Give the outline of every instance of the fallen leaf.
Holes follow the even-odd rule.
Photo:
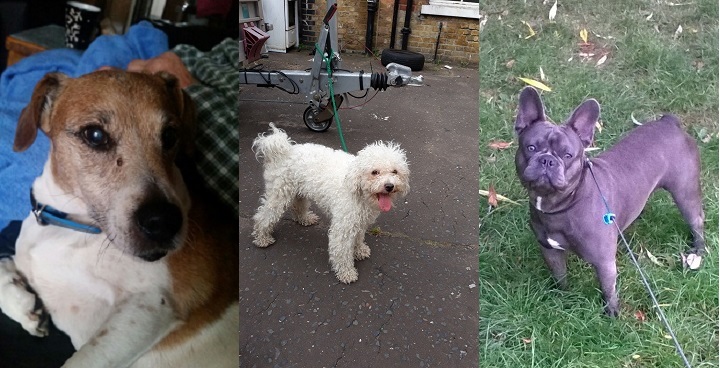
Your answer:
[[[519,77],[517,78],[519,79],[527,84],[542,90],[545,91],[550,92],[551,90],[552,89],[543,83],[532,79]]]
[[[549,20],[551,20],[551,21],[555,19],[557,11],[557,0],[556,0],[551,8],[549,12]]]
[[[508,198],[502,195],[498,194],[496,194],[497,199],[500,201],[509,202],[516,205],[520,205],[521,204]],[[479,194],[483,196],[489,196],[489,191],[483,190],[479,190]]]
[[[487,145],[490,146],[488,147],[495,149],[501,150],[506,149],[512,145],[513,141],[509,142],[497,141],[493,141]]]
[[[646,318],[646,316],[644,312],[640,310],[637,310],[634,314],[634,316],[637,320],[641,322],[645,322]]]
[[[588,33],[586,29],[582,29],[580,32],[580,37],[583,41],[585,43],[589,42],[588,41]]]
[[[700,60],[696,60],[692,62],[692,64],[695,68],[699,70],[703,68],[704,66],[704,62]]]
[[[659,266],[665,266],[651,253],[650,253],[649,249],[645,249],[646,254],[651,262]]]
[[[498,204],[497,201],[497,193],[496,193],[493,185],[490,185],[488,192],[489,192],[488,198],[488,202],[490,206],[496,208]]]
[[[533,340],[532,338],[522,338],[522,342],[526,344],[530,344]]]
[[[650,13],[650,15],[646,17],[646,21],[647,19],[648,21],[652,19],[650,18],[652,18],[654,13]]]
[[[547,81],[546,76],[542,68],[543,67],[539,67],[540,77],[541,81]]]
[[[601,122],[600,121],[596,121],[595,126],[597,129],[599,134],[600,133],[602,132],[603,126]]]
[[[635,360],[637,360],[641,358],[641,356],[637,354],[633,354],[635,355],[632,355],[632,358]]]
[[[603,55],[596,63],[596,66],[600,66],[600,65],[604,64],[607,59],[607,55]]]
[[[674,34],[673,38],[677,39],[679,36],[683,31],[682,25],[679,25]]]
[[[513,59],[509,60],[509,61],[505,63],[505,67],[509,69],[510,69],[514,66],[515,62],[515,61],[516,60]]]
[[[572,55],[567,61],[567,62],[571,62],[573,59]]]
[[[640,126],[644,125],[636,119],[633,114],[632,112],[631,115],[631,119],[634,124]]]
[[[535,31],[533,29],[530,25],[530,24],[524,21],[521,22],[526,25],[528,28],[530,33],[529,35],[524,38],[527,39],[528,39],[536,35]]]
[[[711,139],[712,141],[712,135],[710,134],[706,135],[705,137],[701,138],[701,141],[704,143],[708,143]]]

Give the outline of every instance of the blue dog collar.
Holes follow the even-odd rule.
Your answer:
[[[42,204],[37,202],[31,188],[30,195],[32,211],[36,218],[38,223],[43,226],[52,225],[62,227],[81,232],[93,234],[99,234],[103,231],[97,227],[77,222],[70,219],[68,214],[56,209],[51,206]]]

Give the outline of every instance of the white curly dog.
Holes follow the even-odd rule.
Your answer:
[[[265,193],[261,199],[261,204],[254,216],[253,243],[259,247],[267,247],[275,242],[271,232],[289,205],[295,221],[304,226],[316,224],[319,217],[309,210],[311,200],[332,218],[329,231],[329,261],[338,279],[345,284],[358,280],[358,273],[353,260],[362,260],[370,257],[370,249],[364,241],[365,232],[381,213],[389,211],[397,198],[405,196],[409,189],[409,169],[404,151],[396,143],[379,141],[366,146],[356,156],[313,143],[295,144],[284,131],[270,124],[272,133],[267,135],[261,134],[254,141],[252,146],[257,158],[263,158],[265,187]]]

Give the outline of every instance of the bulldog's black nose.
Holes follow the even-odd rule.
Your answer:
[[[550,155],[544,155],[540,160],[542,166],[548,167],[552,167],[556,165],[556,161],[554,157]]]
[[[388,183],[384,185],[385,190],[389,193],[393,191],[394,187],[394,185],[390,183]]]
[[[154,201],[142,204],[135,213],[135,219],[141,231],[148,239],[161,243],[167,243],[172,240],[181,228],[183,219],[180,209],[174,204],[164,201]]]

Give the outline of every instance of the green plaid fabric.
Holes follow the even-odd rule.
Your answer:
[[[200,82],[187,87],[186,91],[196,104],[198,127],[196,142],[196,162],[200,173],[209,187],[217,192],[223,200],[238,210],[239,193],[238,189],[239,163],[238,153],[239,149],[238,114],[239,82],[236,68],[239,58],[239,45],[237,40],[226,39],[206,54],[189,45],[178,45],[172,51],[178,55],[193,76]]]

